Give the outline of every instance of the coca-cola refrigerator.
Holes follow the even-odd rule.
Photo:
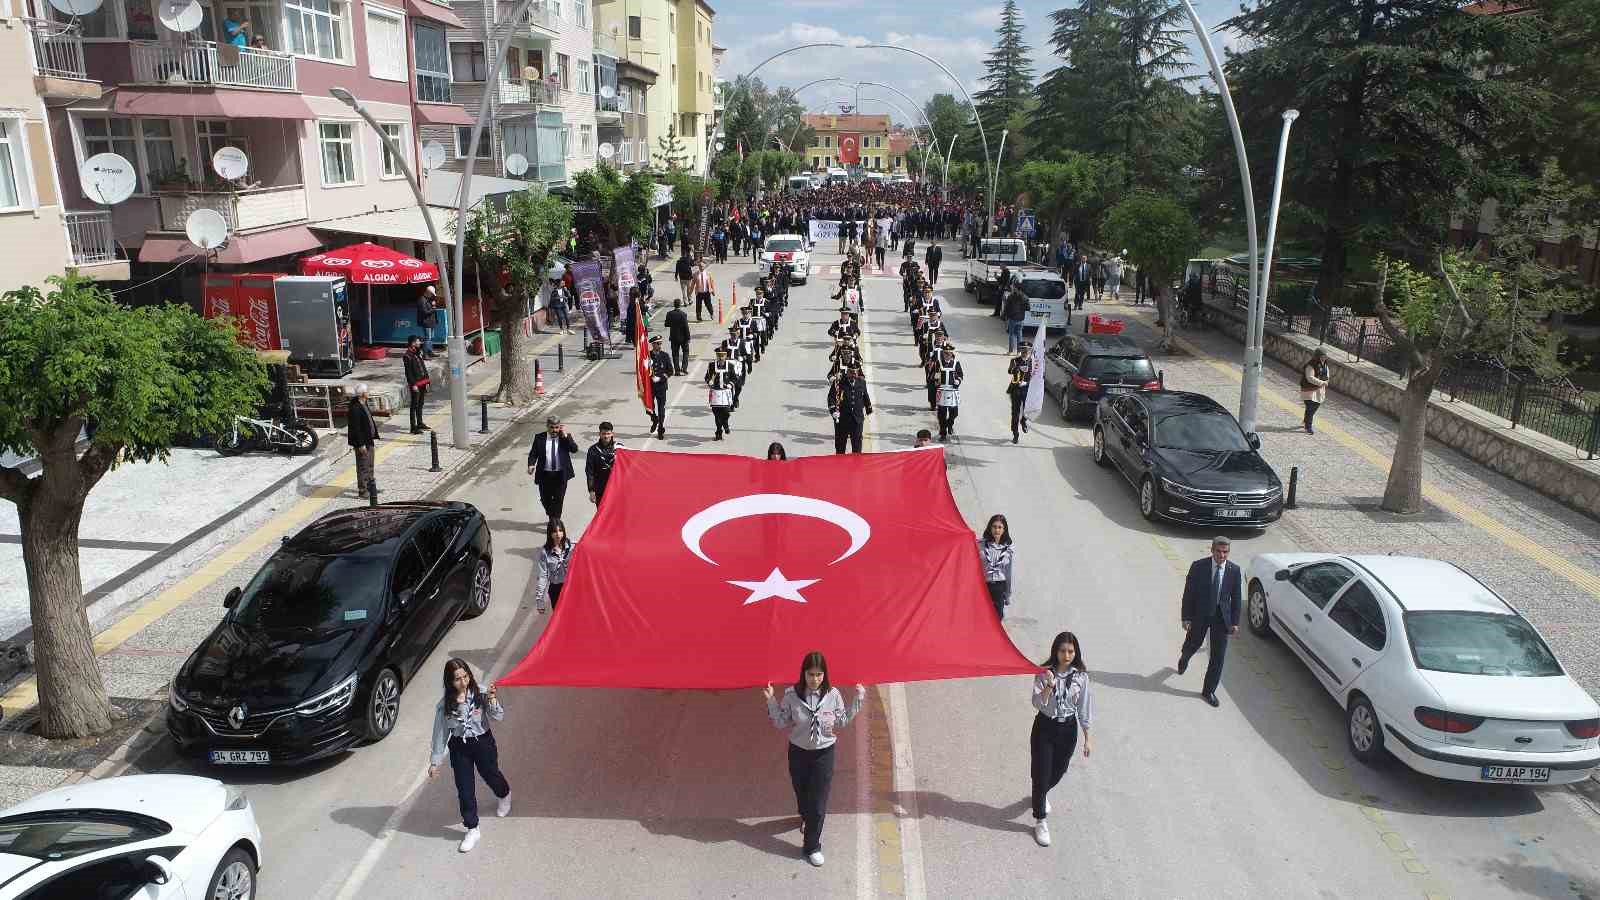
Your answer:
[[[346,281],[343,277],[323,276],[280,276],[273,281],[283,345],[290,352],[289,361],[299,365],[309,374],[342,377],[352,371],[354,364]]]
[[[213,273],[206,274],[203,283],[203,315],[207,318],[234,318],[240,343],[260,351],[284,350],[279,322],[274,283],[283,273]]]

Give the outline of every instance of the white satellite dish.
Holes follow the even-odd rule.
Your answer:
[[[197,0],[160,0],[157,11],[158,20],[170,31],[180,33],[195,31],[203,23],[204,9]]]
[[[92,156],[83,163],[79,170],[79,180],[86,194],[95,201],[107,205],[115,205],[127,199],[137,186],[137,176],[133,164],[123,157],[114,153],[102,153]]]
[[[422,158],[425,168],[431,170],[443,164],[446,158],[446,151],[443,145],[437,141],[431,141],[423,146]]]
[[[203,250],[210,250],[220,246],[227,240],[229,233],[227,222],[219,212],[208,208],[201,208],[193,211],[186,219],[185,232],[190,243]]]
[[[92,13],[99,9],[102,4],[102,0],[49,0],[50,5],[60,12],[69,16],[84,16]]]
[[[218,149],[214,154],[211,161],[213,168],[218,175],[226,180],[233,181],[240,179],[248,172],[249,162],[248,156],[242,149],[231,146],[225,146]]]
[[[529,161],[523,154],[517,153],[512,153],[507,156],[504,161],[506,171],[513,176],[520,176],[526,173],[529,167]]]
[[[616,95],[616,91],[614,87],[608,84],[600,86],[599,92],[600,96],[605,99],[613,99]]]
[[[615,153],[615,147],[609,142],[602,142],[597,149],[602,159],[608,160],[612,159]]]
[[[525,81],[536,82],[540,80],[541,76],[540,70],[532,66],[526,66],[523,70],[523,76]]]

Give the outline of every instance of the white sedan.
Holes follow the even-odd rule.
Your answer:
[[[767,276],[775,263],[792,265],[791,280],[795,283],[803,283],[807,281],[809,272],[809,249],[804,237],[793,234],[776,234],[770,236],[764,241],[759,259],[758,271],[761,276]]]
[[[138,775],[82,782],[49,791],[0,813],[0,900],[45,900],[49,898],[84,898],[120,900],[252,900],[261,859],[261,834],[248,801],[242,793],[214,779],[181,775]]]
[[[1417,771],[1447,779],[1528,784],[1557,784],[1583,781],[1600,765],[1600,707],[1565,671],[1536,629],[1502,598],[1465,571],[1449,563],[1414,557],[1288,553],[1257,555],[1249,565],[1246,618],[1254,634],[1281,636],[1346,711],[1348,742],[1353,755],[1369,765],[1382,759],[1385,750]]]

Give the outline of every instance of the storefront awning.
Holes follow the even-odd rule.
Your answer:
[[[463,29],[467,27],[463,21],[448,7],[423,0],[406,0],[405,6],[407,11],[412,15],[441,23],[454,28]]]
[[[311,227],[321,231],[381,238],[429,242],[430,237],[421,211],[414,206],[393,210],[374,212],[316,222]],[[455,208],[429,205],[433,220],[441,241],[449,244],[454,242]]]
[[[159,117],[257,118],[311,120],[317,117],[302,96],[292,93],[245,90],[207,90],[190,92],[181,90],[118,88],[114,94],[113,111],[119,115]]]
[[[415,106],[419,121],[423,124],[473,126],[476,120],[470,116],[464,108],[458,105],[423,103],[418,102]]]
[[[249,235],[232,235],[226,244],[211,255],[211,262],[217,264],[246,264],[320,248],[323,244],[306,226],[295,226]],[[149,263],[171,263],[191,257],[198,258],[206,254],[183,237],[163,237],[148,237],[139,250],[138,261]]]

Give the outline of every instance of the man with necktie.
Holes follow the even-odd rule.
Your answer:
[[[567,434],[558,416],[551,416],[547,420],[547,430],[535,438],[528,457],[528,473],[533,476],[539,491],[541,502],[549,520],[560,519],[568,483],[575,475],[571,456],[579,450],[576,440]]]
[[[1241,568],[1228,560],[1232,542],[1225,535],[1213,538],[1210,556],[1192,563],[1186,579],[1181,604],[1181,622],[1186,635],[1181,650],[1177,670],[1179,676],[1185,673],[1189,660],[1209,634],[1209,659],[1201,694],[1202,698],[1213,707],[1221,705],[1214,694],[1220,682],[1229,636],[1237,634],[1242,611],[1243,588]]]

